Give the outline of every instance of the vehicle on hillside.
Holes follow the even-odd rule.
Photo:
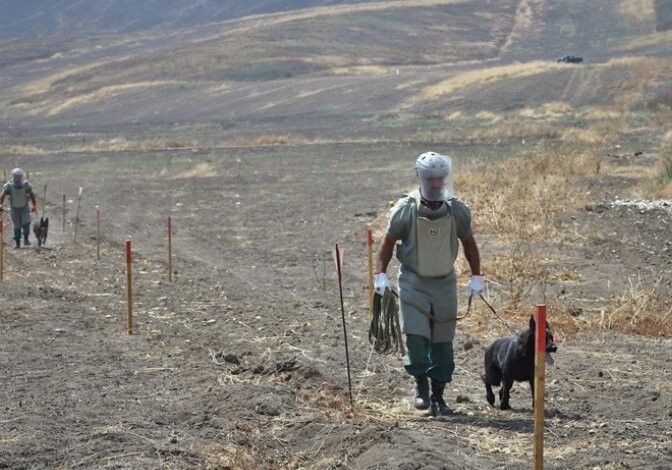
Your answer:
[[[561,63],[574,63],[578,64],[583,62],[583,58],[579,56],[571,55],[565,55],[556,59],[556,62]]]

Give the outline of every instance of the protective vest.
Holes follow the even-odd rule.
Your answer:
[[[13,182],[9,182],[6,187],[5,192],[9,194],[12,209],[22,209],[27,207],[29,200],[28,193],[31,189],[31,186],[26,182],[23,183],[21,187],[17,187]]]
[[[416,217],[413,219],[408,237],[397,249],[397,257],[402,264],[421,276],[433,278],[445,277],[453,273],[458,250],[458,241],[456,229],[456,224],[451,205],[449,200],[438,209],[433,210],[421,204],[421,196],[418,189],[409,195],[415,202]]]

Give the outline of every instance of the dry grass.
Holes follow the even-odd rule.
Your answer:
[[[535,61],[529,62],[481,69],[469,71],[459,74],[433,85],[427,87],[418,94],[401,105],[402,109],[409,108],[423,102],[439,99],[465,88],[486,84],[491,84],[499,81],[536,75],[545,72],[562,68],[562,64],[557,64],[554,62]]]
[[[371,65],[367,66],[356,66],[334,67],[326,71],[325,74],[331,76],[342,76],[365,75],[385,75],[395,73],[395,69],[393,68],[382,66],[374,66]]]
[[[462,136],[475,141],[484,140],[498,140],[515,138],[538,139],[555,139],[561,136],[562,128],[551,123],[545,122],[533,122],[529,123],[523,122],[506,122],[491,126],[477,127],[469,129],[460,133]],[[457,132],[451,132],[455,138],[459,135]]]
[[[47,153],[47,151],[43,148],[31,145],[10,145],[8,146],[0,146],[0,156],[25,155],[34,155]]]
[[[560,101],[546,102],[536,108],[526,107],[519,111],[519,113],[522,117],[534,119],[543,119],[545,120],[562,118],[574,110],[571,105],[565,102]]]
[[[200,163],[191,169],[179,174],[175,175],[172,179],[182,179],[201,178],[212,177],[217,176],[217,172],[210,164],[206,163]]]
[[[305,139],[301,137],[289,135],[264,135],[256,137],[240,137],[234,140],[233,145],[242,147],[253,146],[284,145],[297,144],[305,143]]]
[[[662,136],[659,152],[661,156],[661,164],[660,177],[662,181],[668,183],[672,181],[672,131],[668,131]]]
[[[71,152],[120,152],[132,150],[151,150],[195,148],[199,146],[198,142],[187,140],[176,139],[167,137],[157,137],[146,140],[130,140],[122,136],[105,139],[100,139],[87,144],[72,145],[60,150]]]
[[[578,142],[586,144],[595,144],[604,145],[618,142],[619,138],[622,136],[622,132],[627,129],[627,124],[623,121],[603,121],[594,124],[587,128],[582,128],[572,127],[564,129],[561,133],[561,140],[572,143]]]
[[[645,103],[645,98],[647,91],[666,84],[669,80],[671,62],[669,58],[633,57],[620,57],[622,58],[613,59],[601,66],[606,69],[614,67],[622,67],[630,71],[631,75],[625,80],[619,84],[617,93],[613,102],[617,109],[623,112],[629,112]]]
[[[456,176],[455,185],[464,199],[470,202],[479,215],[476,228],[479,232],[497,234],[501,240],[523,240],[527,241],[554,240],[561,242],[567,235],[557,225],[554,219],[556,214],[584,205],[586,201],[579,187],[581,178],[599,173],[600,155],[593,153],[563,152],[561,148],[541,145],[537,151],[528,156],[507,158],[497,162],[489,162]]]
[[[499,115],[495,113],[488,111],[479,111],[475,116],[475,118],[482,121],[486,121],[491,124],[495,124],[501,121],[502,117]]]
[[[656,14],[655,9],[654,0],[620,0],[619,10],[622,15],[627,16],[639,22],[653,24],[655,21]]]
[[[74,106],[93,103],[107,100],[119,94],[133,90],[145,88],[153,88],[167,85],[180,84],[180,82],[170,81],[148,81],[144,82],[130,83],[103,87],[93,92],[79,95],[65,100],[52,106],[45,106],[36,108],[31,110],[31,114],[35,114],[40,112],[44,112],[46,107],[46,116],[52,116],[58,114]]]
[[[213,444],[203,449],[203,452],[207,457],[206,469],[233,469],[250,470],[259,468],[260,463],[257,459],[257,452],[253,447],[231,444]]]
[[[601,313],[600,328],[607,330],[615,329],[624,332],[656,336],[660,335],[668,336],[672,330],[672,306],[666,294],[661,291],[662,278],[650,286],[644,286],[640,278],[634,281],[630,278],[627,290],[614,298],[614,309],[603,309]]]
[[[547,304],[554,321],[554,330],[563,335],[595,329],[615,329],[623,332],[659,336],[672,335],[672,307],[666,298],[660,281],[653,286],[644,286],[639,282],[631,282],[627,293],[603,300],[599,309],[565,297],[564,286],[580,282],[582,278],[562,256],[562,245],[580,243],[581,233],[573,233],[559,223],[559,216],[568,211],[584,206],[589,200],[582,181],[602,172],[601,158],[597,153],[572,151],[564,152],[561,148],[544,144],[533,154],[522,157],[510,157],[497,162],[479,165],[458,173],[455,183],[461,198],[468,202],[477,216],[474,221],[477,233],[490,237],[490,245],[495,244],[495,255],[484,259],[483,269],[497,298],[493,299],[504,322],[520,323],[530,316],[529,299]],[[491,334],[492,326],[468,322],[469,330],[479,334]],[[467,263],[460,256],[456,268],[464,279],[468,271]],[[585,314],[586,308],[600,315],[601,321],[590,323]],[[535,255],[541,246],[548,246],[543,255]],[[636,167],[626,170],[643,176]],[[663,143],[672,138],[671,133],[663,138]],[[653,169],[649,179],[656,178]]]
[[[672,30],[668,30],[670,31],[665,31],[652,33],[648,35],[638,36],[632,39],[627,43],[627,47],[636,48],[645,48],[655,46],[665,46],[669,45],[672,41]]]

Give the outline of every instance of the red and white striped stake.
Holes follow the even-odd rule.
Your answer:
[[[127,276],[127,322],[128,334],[132,336],[133,325],[132,302],[132,262],[131,245],[131,241],[127,239],[126,244],[126,254]]]
[[[535,319],[535,373],[534,382],[535,386],[534,393],[534,425],[535,443],[534,454],[535,470],[542,470],[544,461],[543,457],[544,453],[543,447],[544,443],[544,405],[545,383],[546,334],[546,305],[537,305]]]
[[[172,219],[169,215],[168,220],[168,278],[169,282],[172,282]]]
[[[368,287],[369,311],[373,312],[374,286],[373,261],[373,232],[369,229],[367,232],[367,240],[368,262]]]
[[[333,251],[334,261],[335,261],[338,275],[338,280],[340,300],[343,327],[347,372],[348,379],[349,397],[352,411],[354,412],[354,403],[352,393],[352,388],[350,367],[349,360],[349,351],[347,337],[346,322],[345,318],[343,294],[342,283],[343,262],[343,258],[337,244],[336,245]]]

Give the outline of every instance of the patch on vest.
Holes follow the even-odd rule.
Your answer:
[[[436,237],[440,236],[440,229],[438,228],[431,228],[429,231],[429,236],[432,237]]]

